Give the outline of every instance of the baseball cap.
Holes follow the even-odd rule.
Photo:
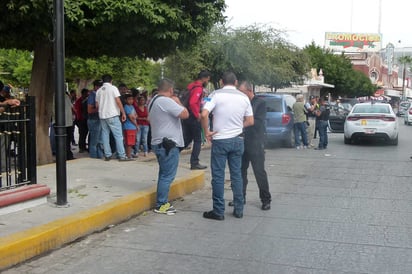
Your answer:
[[[311,95],[310,97],[309,95],[309,100],[315,99],[315,96]]]
[[[8,92],[6,93],[10,93],[10,89],[11,90],[10,86],[6,85],[3,87],[3,91]]]

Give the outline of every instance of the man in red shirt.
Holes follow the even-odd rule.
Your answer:
[[[189,98],[189,102],[187,107],[189,112],[189,118],[183,121],[183,125],[184,141],[186,148],[193,140],[192,151],[190,160],[191,168],[192,170],[208,168],[204,165],[199,164],[199,156],[201,148],[201,144],[202,140],[201,135],[201,127],[200,120],[201,104],[203,96],[203,91],[204,87],[208,84],[211,75],[209,71],[203,70],[198,75],[197,79],[193,82],[188,85],[187,89],[190,93]]]

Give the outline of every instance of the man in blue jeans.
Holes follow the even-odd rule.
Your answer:
[[[104,75],[102,78],[103,83],[102,87],[97,90],[96,95],[96,106],[98,110],[102,131],[101,135],[104,151],[105,161],[109,161],[112,156],[112,151],[110,145],[110,132],[113,135],[116,145],[117,154],[119,161],[130,161],[135,159],[126,157],[123,139],[122,124],[120,123],[126,121],[126,116],[120,97],[120,93],[117,87],[112,84],[112,77],[109,75]]]
[[[176,213],[176,209],[168,202],[168,197],[170,186],[175,178],[179,161],[179,148],[184,147],[184,142],[182,130],[181,119],[187,119],[189,116],[189,112],[179,101],[178,97],[174,96],[174,83],[168,79],[161,79],[158,85],[158,93],[151,101],[149,105],[149,119],[151,126],[152,135],[151,144],[159,165],[156,200],[156,205],[154,212],[162,214],[172,215]]]
[[[103,156],[103,152],[101,146],[102,146],[101,139],[101,126],[95,99],[96,97],[96,92],[102,85],[102,80],[95,80],[93,83],[93,89],[90,93],[87,102],[88,118],[87,122],[89,130],[89,142],[88,146],[89,150],[89,154],[91,158],[96,158],[101,159]]]
[[[325,99],[321,98],[319,102],[320,106],[318,112],[317,110],[316,115],[318,116],[319,138],[320,136],[318,147],[314,149],[319,150],[327,149],[328,143],[328,136],[327,134],[328,122],[330,114],[330,108]]]
[[[201,116],[201,123],[205,133],[205,137],[212,142],[211,157],[213,209],[213,210],[202,213],[204,218],[218,220],[224,220],[225,203],[224,196],[225,167],[227,161],[229,166],[234,208],[233,215],[237,218],[243,218],[243,212],[244,203],[243,192],[243,183],[241,173],[241,166],[242,156],[244,149],[244,141],[242,136],[243,128],[254,125],[253,112],[249,98],[243,93],[236,89],[237,79],[234,73],[230,72],[225,72],[222,78],[223,88],[213,92],[206,101]],[[213,129],[209,129],[209,114],[213,112]]]

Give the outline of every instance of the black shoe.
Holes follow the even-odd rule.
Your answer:
[[[270,210],[271,206],[270,203],[263,203],[261,209],[264,210]]]
[[[195,164],[197,165],[192,165],[191,168],[191,170],[199,170],[206,169],[207,167],[207,166],[199,164]]]
[[[239,218],[243,218],[243,213],[239,213],[235,211],[234,210],[233,215],[234,217]]]
[[[232,201],[231,200],[228,204],[228,206],[233,207],[234,206],[234,202]],[[246,199],[244,199],[244,204],[246,204]]]
[[[104,161],[110,161],[111,159],[111,157],[104,157]]]
[[[224,216],[222,215],[218,215],[212,210],[213,211],[204,212],[203,215],[204,218],[216,220],[220,220],[220,221],[224,220]]]

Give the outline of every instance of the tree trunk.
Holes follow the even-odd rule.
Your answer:
[[[53,108],[54,104],[53,99],[54,88],[53,87],[53,71],[52,67],[53,63],[53,50],[52,43],[48,41],[43,41],[36,46],[34,52],[34,58],[32,70],[31,79],[29,90],[29,95],[35,96],[36,112],[36,123],[37,153],[36,157],[38,165],[52,163],[53,159],[49,137],[49,128],[50,122],[53,112]]]

